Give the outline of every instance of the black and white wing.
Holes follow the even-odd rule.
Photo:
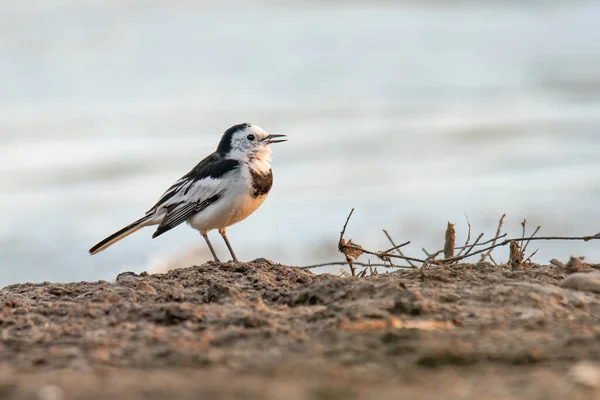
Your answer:
[[[194,216],[222,197],[227,189],[227,183],[226,176],[241,166],[238,160],[226,159],[214,152],[204,159],[187,174],[180,179],[163,194],[154,207],[146,213],[161,221],[152,238],[156,237],[170,230]]]

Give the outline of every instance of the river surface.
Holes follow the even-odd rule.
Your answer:
[[[169,185],[215,149],[222,132],[232,124],[249,121],[271,132],[288,133],[289,142],[273,146],[274,189],[263,207],[247,220],[229,229],[230,240],[242,260],[265,257],[287,264],[298,265],[337,260],[336,241],[349,209],[356,208],[347,236],[374,250],[389,246],[380,229],[387,228],[398,242],[412,240],[405,252],[417,257],[441,247],[447,221],[457,224],[459,242],[465,240],[467,214],[475,236],[482,231],[490,238],[502,213],[509,213],[504,226],[512,236],[521,236],[521,220],[526,217],[529,232],[541,224],[541,234],[584,235],[600,232],[600,1],[456,2],[450,6],[440,2],[237,2],[79,1],[16,2],[1,0],[0,15],[0,285],[26,281],[61,281],[111,279],[120,271],[160,270],[210,259],[201,235],[184,225],[152,241],[152,229],[143,230],[93,258],[86,250],[105,236],[141,216]],[[600,243],[543,242],[529,245],[540,249],[534,259],[541,263],[555,257],[565,260],[573,253],[600,263]],[[228,254],[216,232],[212,239],[223,259]],[[502,249],[495,258],[506,259]]]

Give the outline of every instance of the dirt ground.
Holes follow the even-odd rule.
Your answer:
[[[564,267],[531,265],[521,272],[485,263],[430,268],[427,272],[405,271],[363,278],[342,278],[259,261],[248,263],[211,263],[158,275],[123,273],[113,282],[49,283],[12,285],[0,290],[0,399],[29,399],[50,400],[73,399],[388,399],[407,398],[434,399],[600,399],[600,335],[600,294],[563,288],[560,283],[569,275]]]

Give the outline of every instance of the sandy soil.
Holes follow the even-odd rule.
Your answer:
[[[600,332],[600,294],[566,289],[559,285],[569,275],[563,267],[534,265],[518,272],[484,263],[430,269],[425,273],[406,271],[358,279],[323,275],[262,261],[240,264],[208,264],[158,275],[123,273],[113,282],[48,283],[12,285],[0,290],[0,399],[199,399],[395,399],[401,397],[425,399],[590,399],[600,395]]]

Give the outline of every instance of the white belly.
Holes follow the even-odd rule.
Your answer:
[[[230,226],[243,220],[253,213],[263,203],[267,196],[263,196],[255,198],[250,195],[246,189],[241,195],[239,192],[234,195],[230,193],[224,196],[190,219],[188,224],[202,233],[205,233],[211,230],[223,228]]]
[[[203,233],[216,229],[224,228],[237,223],[245,219],[260,207],[267,197],[268,193],[262,196],[256,198],[252,196],[253,191],[251,173],[247,164],[243,164],[239,171],[239,175],[237,179],[230,179],[225,193],[216,201],[187,221],[189,225]],[[270,170],[269,164],[265,162],[255,162],[259,164],[253,164],[253,168],[259,170]]]

